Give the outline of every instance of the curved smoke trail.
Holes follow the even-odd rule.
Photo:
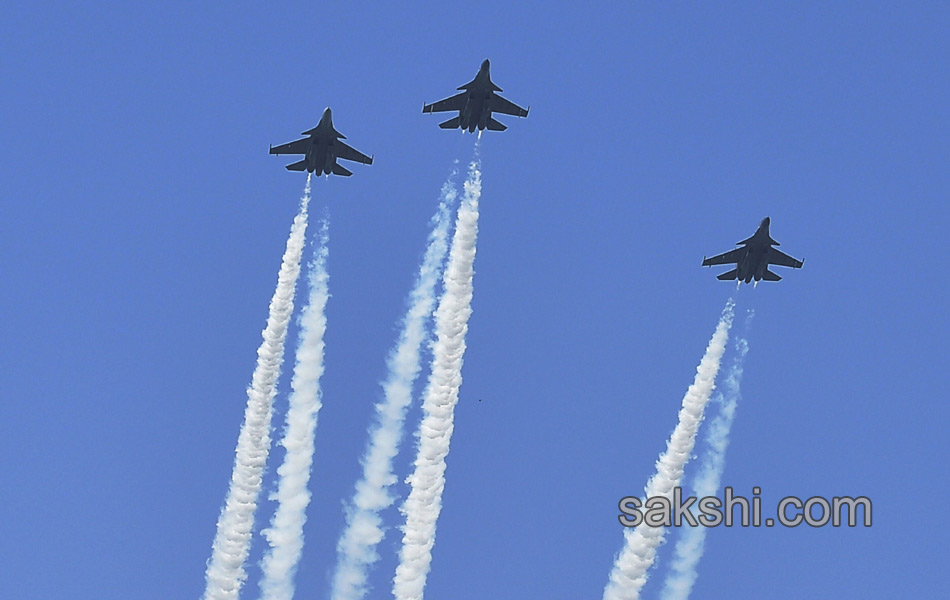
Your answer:
[[[217,524],[217,531],[206,572],[206,589],[204,595],[205,600],[235,600],[246,577],[244,566],[248,553],[262,475],[269,451],[272,404],[283,359],[286,331],[293,309],[293,301],[307,225],[311,178],[309,173],[304,195],[301,199],[299,211],[293,222],[280,269],[277,286],[270,304],[268,322],[262,333],[263,341],[258,350],[258,357],[251,384],[247,390],[248,398],[244,420],[239,436],[230,487]]]
[[[733,319],[734,300],[730,299],[723,310],[720,320],[697,369],[697,373],[683,400],[678,422],[664,452],[657,461],[657,471],[647,484],[644,495],[648,498],[662,496],[672,500],[673,488],[680,484],[684,467],[694,447],[696,434],[703,417],[703,412],[712,392]],[[615,562],[603,596],[604,600],[631,600],[639,598],[639,592],[647,579],[648,571],[655,559],[657,547],[662,543],[665,530],[661,527],[640,526],[624,531],[625,545]]]
[[[277,471],[279,479],[277,492],[271,497],[279,502],[269,528],[262,532],[271,547],[262,562],[263,578],[259,584],[264,600],[291,600],[294,592],[294,578],[301,555],[304,542],[303,527],[306,521],[306,510],[312,496],[308,488],[314,452],[314,436],[321,404],[321,393],[319,381],[324,371],[324,339],[327,323],[325,309],[329,297],[327,264],[329,219],[325,215],[320,232],[320,245],[309,268],[309,300],[299,317],[300,331],[284,437],[280,443],[287,450],[283,462]]]
[[[698,498],[716,495],[719,489],[725,464],[725,454],[729,442],[728,438],[740,396],[740,384],[743,372],[744,360],[749,348],[746,337],[754,313],[750,309],[745,320],[745,333],[735,344],[736,353],[724,383],[723,392],[718,395],[722,405],[720,411],[710,424],[707,440],[708,447],[701,460],[701,464],[694,485],[694,495]],[[697,576],[697,567],[704,550],[706,527],[684,527],[674,549],[674,557],[660,597],[664,600],[684,600],[689,597]]]
[[[346,527],[337,545],[338,563],[334,576],[331,597],[335,600],[359,600],[366,595],[368,568],[379,558],[375,548],[385,535],[380,514],[395,501],[388,488],[397,481],[392,465],[402,438],[406,411],[412,400],[412,388],[420,370],[420,349],[426,336],[426,325],[435,305],[436,286],[440,277],[447,250],[451,208],[455,203],[457,194],[453,182],[457,174],[454,170],[449,179],[443,186],[437,211],[430,221],[431,228],[426,251],[409,298],[409,304],[397,345],[387,358],[388,375],[383,387],[385,396],[375,405],[375,419],[369,433],[369,441],[362,460],[363,473],[346,511]]]
[[[443,281],[444,289],[435,317],[436,339],[432,347],[433,359],[423,406],[423,418],[418,431],[418,450],[413,473],[407,480],[411,487],[409,495],[401,509],[406,516],[399,564],[395,574],[393,590],[396,600],[421,600],[431,561],[431,550],[434,544],[436,524],[441,508],[441,498],[445,480],[446,459],[453,429],[454,409],[458,399],[467,325],[471,310],[473,267],[476,250],[478,203],[481,192],[480,160],[476,143],[476,157],[470,165],[468,178],[464,183],[464,194],[458,213],[455,232]]]

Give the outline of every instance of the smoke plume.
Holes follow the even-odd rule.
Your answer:
[[[457,194],[453,183],[455,172],[442,187],[438,209],[431,221],[427,248],[410,295],[408,309],[402,321],[402,327],[397,344],[390,353],[387,360],[388,374],[383,386],[384,396],[375,406],[375,418],[369,433],[369,441],[362,460],[363,473],[346,511],[346,527],[337,545],[338,559],[331,596],[335,600],[358,600],[365,597],[369,567],[378,559],[376,548],[385,534],[380,513],[395,501],[388,488],[397,481],[392,465],[402,439],[406,411],[411,402],[413,385],[420,371],[420,349],[426,336],[426,324],[435,306],[436,286],[441,275],[447,249],[451,207],[455,204]]]
[[[399,562],[394,580],[393,592],[397,600],[421,600],[431,561],[431,551],[434,544],[436,523],[441,510],[441,498],[445,480],[446,459],[453,429],[454,409],[458,399],[467,325],[471,310],[473,272],[478,224],[478,203],[481,192],[480,161],[476,144],[476,157],[470,165],[445,274],[443,279],[444,289],[435,317],[436,339],[432,347],[433,359],[423,406],[423,418],[418,431],[418,450],[413,472],[407,480],[410,485],[410,493],[401,510],[406,516]]]
[[[303,528],[311,495],[308,488],[314,452],[314,436],[321,404],[320,379],[324,371],[324,338],[327,323],[325,311],[329,296],[327,264],[328,248],[328,218],[324,217],[320,234],[320,243],[309,269],[309,299],[299,318],[300,331],[284,435],[281,444],[286,450],[283,462],[278,469],[278,488],[271,498],[277,500],[278,505],[269,528],[262,531],[270,546],[262,562],[263,576],[260,585],[263,600],[291,600],[294,592],[294,579],[304,543]]]
[[[740,384],[743,372],[744,360],[749,348],[747,339],[748,331],[754,313],[750,309],[745,322],[745,334],[735,342],[736,354],[731,363],[722,391],[715,399],[721,402],[720,411],[711,422],[707,436],[707,448],[703,455],[694,485],[694,495],[699,498],[716,495],[720,487],[725,464],[725,455],[729,441],[729,435],[740,396]],[[706,527],[682,527],[680,536],[674,549],[674,558],[661,595],[662,600],[684,600],[688,598],[697,577],[697,567],[704,550]]]
[[[237,600],[240,589],[246,577],[244,566],[248,554],[255,512],[261,484],[262,474],[269,453],[272,405],[282,364],[287,327],[292,314],[295,289],[300,269],[300,261],[306,233],[311,179],[309,175],[298,213],[293,222],[280,269],[276,288],[270,304],[269,314],[251,383],[247,391],[248,397],[244,420],[239,436],[230,487],[219,518],[211,556],[206,569],[206,588],[204,596],[205,600]]]
[[[720,320],[700,363],[693,383],[684,396],[678,422],[668,442],[666,450],[658,459],[656,472],[646,485],[645,498],[663,496],[671,500],[674,487],[680,485],[684,468],[694,447],[696,434],[706,405],[715,386],[714,382],[727,341],[733,318],[734,301],[730,299],[723,310]],[[642,524],[636,528],[624,530],[625,544],[616,560],[603,596],[604,600],[632,600],[637,598],[648,577],[648,572],[655,559],[657,547],[662,543],[665,531],[663,527],[652,527]]]

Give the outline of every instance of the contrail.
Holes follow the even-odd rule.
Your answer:
[[[262,475],[269,451],[272,404],[283,358],[287,327],[292,313],[295,289],[300,269],[300,260],[305,239],[311,188],[309,175],[298,213],[293,222],[280,269],[276,288],[270,304],[268,322],[262,333],[263,341],[258,350],[258,357],[251,384],[247,390],[248,398],[244,420],[239,436],[230,487],[217,524],[217,531],[211,555],[206,568],[206,587],[204,596],[205,600],[236,600],[246,576],[244,566],[248,553]]]
[[[309,267],[309,300],[299,318],[300,330],[284,437],[280,443],[287,450],[283,462],[277,471],[279,481],[276,493],[271,497],[279,502],[269,528],[262,532],[271,546],[262,561],[263,578],[260,583],[261,597],[266,600],[291,600],[294,592],[294,578],[304,543],[303,528],[306,521],[306,510],[312,497],[308,487],[314,453],[314,435],[321,406],[321,393],[319,381],[324,371],[324,337],[327,323],[325,311],[329,296],[327,263],[329,216],[324,216],[320,233],[320,245]]]
[[[447,249],[451,207],[455,204],[457,193],[453,184],[456,174],[454,170],[449,179],[442,187],[439,206],[431,221],[427,248],[416,278],[415,285],[409,296],[409,307],[402,321],[402,329],[397,343],[387,358],[388,375],[383,385],[384,397],[375,405],[375,420],[370,429],[368,444],[362,459],[363,473],[346,511],[346,527],[337,545],[338,559],[331,596],[335,600],[358,600],[364,597],[367,590],[368,568],[379,558],[375,548],[385,535],[380,514],[396,500],[389,492],[389,487],[396,482],[393,461],[403,436],[403,428],[406,411],[412,399],[412,388],[420,370],[420,348],[426,336],[426,325],[435,305],[436,286],[441,275]]]
[[[705,407],[715,386],[714,382],[727,341],[733,318],[734,300],[730,299],[723,310],[720,320],[697,369],[697,373],[683,400],[678,422],[668,442],[667,449],[657,460],[657,471],[647,484],[645,491],[646,498],[662,496],[672,500],[673,488],[680,484],[684,467],[693,449],[696,435]],[[603,596],[604,600],[630,600],[639,598],[639,593],[648,576],[648,571],[655,559],[657,547],[663,542],[664,528],[641,525],[633,529],[625,529],[625,545],[615,562]]]
[[[740,384],[743,372],[744,360],[749,348],[747,337],[754,312],[750,309],[745,320],[745,333],[735,343],[736,354],[731,364],[722,393],[716,396],[722,405],[720,411],[711,423],[707,437],[708,446],[703,456],[694,485],[694,495],[699,498],[715,495],[719,490],[725,463],[725,455],[729,440],[729,435],[740,396]],[[662,600],[684,600],[688,598],[697,577],[697,566],[703,554],[706,528],[702,526],[692,527],[683,527],[674,550],[674,558],[661,595]]]
[[[467,325],[471,310],[473,267],[476,249],[478,206],[481,190],[480,161],[477,142],[475,158],[470,165],[445,273],[443,279],[444,291],[435,315],[435,340],[432,347],[433,359],[423,406],[423,418],[418,431],[418,450],[413,472],[406,482],[410,484],[410,492],[401,510],[406,515],[399,564],[395,574],[393,592],[396,600],[421,600],[430,565],[445,478],[446,461],[453,427],[454,409],[458,399]]]

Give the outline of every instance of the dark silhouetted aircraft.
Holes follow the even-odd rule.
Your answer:
[[[495,93],[503,90],[492,82],[490,76],[490,63],[487,58],[482,64],[474,80],[458,88],[462,92],[446,99],[424,106],[423,113],[458,111],[460,115],[438,125],[444,129],[460,128],[464,131],[474,132],[476,128],[482,130],[504,131],[507,127],[491,117],[493,112],[522,117],[528,116],[528,110],[520,107]]]
[[[768,269],[770,264],[795,268],[802,268],[803,262],[789,256],[773,247],[780,244],[769,235],[770,218],[764,218],[753,236],[737,244],[739,247],[714,257],[703,259],[702,266],[709,266],[727,264],[737,264],[736,268],[717,276],[721,280],[737,280],[749,283],[754,279],[756,283],[763,279],[767,281],[778,281],[782,278]]]
[[[372,165],[373,158],[367,156],[341,141],[346,137],[334,129],[331,108],[326,108],[318,125],[314,128],[301,134],[309,137],[270,148],[270,154],[280,155],[285,154],[305,154],[304,160],[286,166],[287,170],[312,172],[318,175],[331,173],[343,176],[349,176],[353,173],[337,163],[338,158]]]

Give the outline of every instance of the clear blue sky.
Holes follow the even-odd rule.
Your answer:
[[[504,118],[510,130],[483,136],[484,181],[472,319],[444,499],[427,598],[599,598],[622,537],[615,504],[622,496],[640,493],[673,427],[680,401],[733,286],[699,263],[751,234],[766,214],[784,251],[807,261],[801,271],[781,270],[784,281],[739,292],[738,309],[756,308],[743,388],[723,482],[747,493],[757,484],[767,505],[786,495],[868,495],[875,504],[871,529],[713,529],[695,592],[701,598],[936,597],[949,588],[946,541],[948,305],[947,231],[950,182],[950,10],[945,3],[631,3],[595,10],[558,3],[405,4],[397,8],[351,4],[44,3],[8,5],[0,26],[0,470],[0,588],[8,598],[197,598],[228,479],[254,361],[284,243],[305,180],[266,150],[314,126],[326,105],[353,146],[376,157],[375,165],[314,183],[315,214],[329,206],[331,237],[326,376],[298,598],[324,598],[373,403],[441,185],[455,160],[470,160],[474,137],[443,131],[420,108],[470,80],[485,57],[507,98],[532,108],[529,119]],[[389,597],[398,534],[384,540],[373,598]],[[644,595],[655,598],[668,564],[668,543]],[[244,597],[256,597],[258,568],[252,565]],[[287,400],[282,392],[275,421],[279,431]],[[264,502],[257,522],[267,522],[274,506]]]

